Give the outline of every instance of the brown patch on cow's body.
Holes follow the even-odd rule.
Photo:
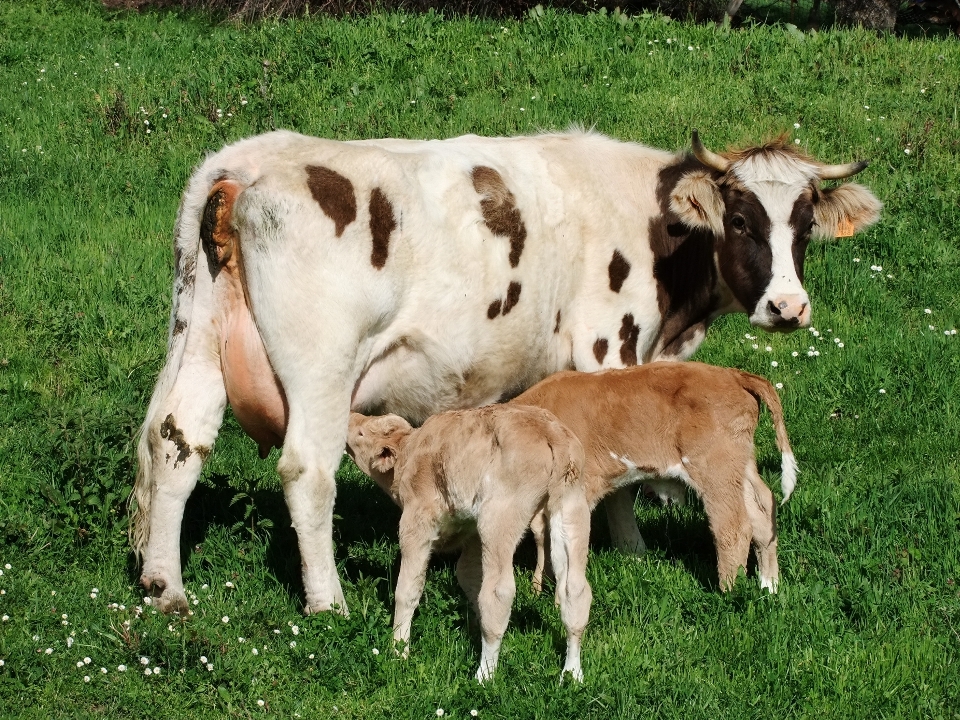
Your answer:
[[[620,355],[621,361],[625,366],[637,365],[637,345],[639,337],[640,329],[639,325],[635,323],[633,314],[629,313],[623,316],[621,328],[619,332],[619,337],[621,341]]]
[[[500,173],[494,169],[486,166],[475,166],[472,171],[471,176],[474,188],[482,197],[480,202],[482,215],[486,226],[496,235],[504,236],[510,238],[510,247],[509,260],[511,267],[517,267],[524,247],[527,231],[513,194],[507,187]]]
[[[608,340],[605,338],[598,338],[593,345],[593,352],[597,362],[601,364],[606,356],[608,349]]]
[[[497,299],[490,304],[487,311],[487,315],[489,319],[493,319],[497,317],[501,313],[502,305],[502,299]]]
[[[176,336],[182,333],[187,327],[187,323],[181,319],[177,318],[174,323],[172,334]]]
[[[320,206],[323,211],[334,223],[337,238],[341,236],[346,226],[356,220],[357,204],[353,186],[350,180],[331,169],[321,166],[306,166],[307,180],[307,185],[314,199]]]
[[[561,321],[561,312],[559,309],[557,312],[555,325],[553,330],[554,334],[559,333]]]
[[[662,320],[657,345],[651,351],[656,354],[669,346],[676,346],[676,339],[690,328],[707,322],[718,301],[716,292],[718,278],[714,256],[716,238],[711,231],[700,228],[691,228],[683,223],[670,206],[671,192],[684,174],[693,171],[702,171],[706,168],[693,157],[685,157],[677,163],[667,166],[660,172],[656,194],[661,214],[650,219],[649,227],[650,246],[654,257],[653,273],[657,286],[657,300]],[[644,361],[656,358],[654,353]]]
[[[396,223],[393,206],[379,187],[371,190],[370,201],[370,227],[373,243],[371,258],[371,263],[377,270],[382,269],[387,261],[390,235],[396,227]]]
[[[619,250],[614,250],[613,255],[608,267],[609,283],[610,288],[614,293],[619,293],[624,283],[630,272],[631,266],[630,264]]]
[[[174,461],[174,468],[180,463],[185,462],[193,452],[189,445],[185,440],[183,432],[177,426],[173,414],[168,414],[160,427],[159,431],[161,437],[168,440],[174,444],[178,453]],[[166,455],[169,461],[170,456]]]
[[[522,288],[520,283],[514,281],[509,284],[507,292],[506,298],[503,304],[503,315],[507,315],[518,303],[521,293]]]

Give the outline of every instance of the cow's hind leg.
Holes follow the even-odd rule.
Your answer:
[[[611,541],[614,546],[623,552],[638,555],[645,553],[647,548],[638,528],[634,508],[634,500],[637,490],[636,486],[629,486],[618,489],[603,500],[604,507],[607,515]]]
[[[168,393],[153,400],[143,427],[138,449],[138,474],[134,490],[135,505],[131,533],[135,549],[142,557],[141,583],[153,596],[155,605],[160,611],[186,613],[188,609],[181,574],[180,540],[182,520],[186,502],[196,484],[204,460],[209,453],[220,427],[226,403],[226,397],[220,367],[205,359],[183,362]]]

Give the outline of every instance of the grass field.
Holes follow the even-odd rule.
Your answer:
[[[803,35],[775,25],[730,32],[642,17],[545,15],[520,22],[445,21],[435,15],[271,22],[240,28],[181,13],[109,14],[92,0],[28,0],[0,4],[0,648],[0,717],[434,717],[529,718],[820,718],[960,718],[960,366],[960,183],[960,48],[955,40],[902,40],[850,31]],[[801,472],[798,490],[779,514],[782,592],[768,597],[751,575],[724,596],[717,589],[713,551],[702,510],[636,505],[650,553],[636,560],[609,548],[602,521],[596,524],[589,574],[595,599],[584,647],[585,685],[559,684],[564,637],[552,599],[530,593],[531,548],[518,554],[518,595],[496,682],[482,687],[474,681],[480,633],[446,558],[433,563],[406,662],[389,652],[398,512],[371,482],[346,465],[341,470],[335,524],[338,561],[352,615],[303,617],[297,549],[275,473],[276,454],[263,462],[229,415],[186,516],[184,576],[195,614],[186,620],[158,616],[144,603],[126,541],[125,499],[134,478],[131,445],[164,355],[172,272],[171,234],[179,193],[193,165],[226,142],[279,126],[333,138],[531,133],[575,124],[657,146],[680,149],[694,126],[714,149],[789,130],[811,154],[830,163],[871,158],[860,178],[886,203],[882,222],[854,239],[817,244],[808,252],[807,279],[817,331],[775,336],[752,330],[743,317],[724,318],[713,327],[697,359],[742,367],[779,382]],[[758,432],[761,470],[773,486],[780,466],[768,420]]]

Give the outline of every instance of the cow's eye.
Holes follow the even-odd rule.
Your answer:
[[[744,232],[746,228],[746,222],[744,217],[740,215],[734,215],[731,219],[731,224],[733,228],[739,232]]]

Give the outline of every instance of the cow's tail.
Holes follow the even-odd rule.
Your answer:
[[[158,415],[174,385],[181,366],[188,338],[195,297],[198,263],[206,260],[200,254],[200,234],[204,211],[212,184],[207,163],[201,168],[195,171],[181,199],[174,231],[175,274],[165,363],[153,391],[144,422],[137,435],[137,468],[134,486],[128,500],[129,523],[128,538],[134,552],[140,558],[149,540],[151,504],[154,489],[153,485],[150,429],[158,426]]]
[[[782,405],[777,391],[769,381],[759,376],[740,371],[741,384],[744,389],[768,407],[775,428],[777,445],[782,455],[782,471],[781,488],[783,496],[782,503],[785,503],[795,488],[798,470],[795,457],[792,451],[784,420]]]

